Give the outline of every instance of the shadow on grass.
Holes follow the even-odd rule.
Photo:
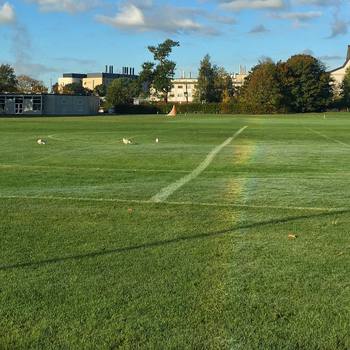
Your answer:
[[[284,218],[274,219],[248,224],[242,224],[223,230],[198,234],[166,240],[158,241],[120,248],[110,249],[105,249],[84,254],[74,255],[63,257],[59,257],[37,261],[32,261],[9,265],[0,266],[0,271],[11,270],[19,268],[34,267],[40,267],[44,265],[64,262],[67,261],[72,261],[109,255],[146,249],[164,246],[177,243],[220,236],[227,234],[231,234],[238,230],[241,230],[255,228],[276,224],[280,224],[292,222],[300,220],[323,217],[348,213],[350,213],[350,209],[343,209],[345,210],[331,211],[309,215],[293,216]]]

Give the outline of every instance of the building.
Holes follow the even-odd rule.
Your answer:
[[[240,68],[239,73],[235,73],[231,75],[232,80],[234,88],[239,88],[243,86],[244,82],[248,75],[247,72],[246,67],[242,66],[240,66]]]
[[[98,113],[100,101],[98,97],[94,96],[66,95],[48,94],[0,94],[0,115],[93,115]]]
[[[105,66],[105,72],[99,73],[88,73],[84,74],[76,73],[64,73],[62,77],[58,79],[58,90],[62,93],[64,86],[69,85],[67,84],[77,83],[86,88],[93,91],[95,87],[99,85],[105,85],[107,88],[113,80],[120,78],[128,78],[135,79],[138,77],[135,73],[135,69],[131,67],[123,67],[120,73],[114,73],[114,66]]]
[[[347,69],[350,68],[350,45],[348,45],[348,48],[346,60],[344,64],[342,66],[331,71],[330,70],[331,77],[334,81],[335,89],[338,90],[344,79]]]
[[[185,103],[189,103],[193,102],[195,94],[196,88],[197,82],[198,84],[198,79],[194,78],[181,78],[177,79],[172,80],[172,88],[168,95],[168,102]]]

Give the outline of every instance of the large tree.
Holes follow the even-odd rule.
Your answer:
[[[228,102],[233,98],[234,90],[231,76],[227,73],[225,69],[216,65],[211,63],[209,55],[206,55],[200,63],[200,66],[198,74],[198,82],[196,88],[196,100],[203,103],[208,102]]]
[[[153,55],[154,62],[145,62],[142,67],[142,70],[140,74],[140,84],[147,88],[151,88],[151,92],[159,98],[162,98],[166,103],[168,98],[168,94],[171,90],[172,86],[172,80],[175,74],[176,63],[168,59],[174,47],[178,47],[180,43],[167,38],[167,40],[157,46],[148,46],[148,49]]]
[[[285,63],[280,63],[280,75],[283,87],[283,92],[286,106],[290,111],[297,112],[310,112],[323,110],[330,104],[332,97],[332,90],[330,73],[326,72],[326,69],[323,63],[310,55],[301,54],[290,57]]]
[[[22,93],[47,93],[48,91],[43,82],[32,78],[26,75],[19,75],[17,79],[17,90]]]
[[[76,94],[83,95],[88,95],[92,92],[91,91],[83,87],[81,84],[77,83],[66,84],[62,89],[62,93],[65,94],[72,95]]]
[[[283,97],[281,85],[279,78],[278,65],[270,61],[263,61],[254,67],[246,79],[242,88],[241,88],[238,100],[242,112],[262,114],[263,113],[275,113],[283,110],[282,101],[283,101]]]
[[[15,73],[14,68],[7,64],[1,64],[0,67],[0,93],[3,92],[15,92],[17,88],[17,81]]]
[[[112,81],[107,90],[106,101],[108,107],[114,107],[120,105],[125,105],[133,103],[133,98],[139,96],[139,87],[138,82],[132,79],[128,78],[120,78]]]
[[[348,68],[344,77],[343,81],[341,85],[341,105],[344,107],[349,108],[350,106],[350,69]]]
[[[196,88],[196,94],[195,98],[199,101],[204,103],[207,102],[213,102],[216,100],[215,87],[215,73],[216,67],[212,65],[210,60],[210,56],[207,54],[200,63],[200,66],[198,74],[198,82]]]

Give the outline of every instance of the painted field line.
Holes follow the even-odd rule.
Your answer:
[[[339,140],[330,137],[317,131],[310,128],[307,128],[307,129],[315,134],[316,134],[326,139],[334,142],[344,146],[346,147],[350,147],[350,144],[348,144]]]
[[[89,202],[122,203],[131,204],[129,203],[140,204],[145,204],[152,205],[156,204],[184,206],[194,206],[215,207],[226,208],[249,209],[269,209],[284,210],[307,211],[318,211],[335,212],[339,211],[350,210],[350,208],[344,207],[313,207],[291,206],[279,206],[259,205],[239,204],[207,202],[173,201],[163,201],[159,203],[149,200],[124,199],[116,198],[97,198],[64,196],[32,196],[10,195],[8,196],[0,196],[0,199],[7,199],[11,200],[15,199],[32,200],[45,200],[49,201],[53,200],[62,201],[72,201]]]
[[[239,130],[231,137],[229,138],[220,145],[216,147],[210,152],[202,163],[189,174],[174,182],[168,186],[164,188],[150,199],[151,202],[156,202],[156,203],[164,201],[177,190],[183,186],[187,183],[199,176],[211,163],[215,157],[223,148],[229,144],[245,130],[249,126],[244,126]]]

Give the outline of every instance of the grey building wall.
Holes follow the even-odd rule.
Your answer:
[[[25,95],[5,94],[0,96],[0,114],[7,115],[93,115],[98,113],[99,105],[99,97],[93,96],[61,95],[41,94]]]
[[[93,115],[98,113],[99,105],[99,98],[95,96],[87,96],[65,95],[43,95],[43,114],[48,115]]]

